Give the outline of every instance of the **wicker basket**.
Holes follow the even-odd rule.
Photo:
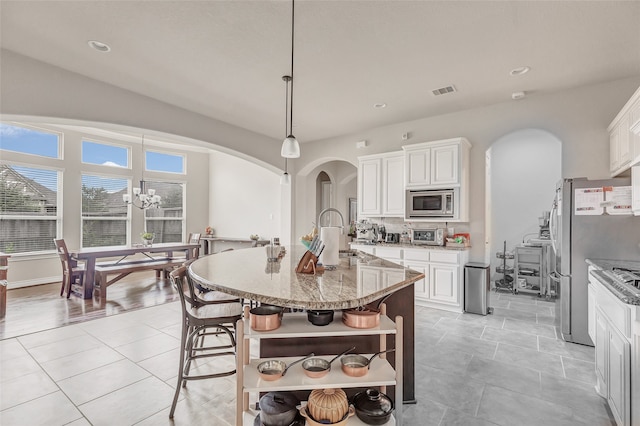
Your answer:
[[[341,389],[329,388],[331,389],[319,389],[313,390],[309,396],[307,406],[307,412],[312,418],[318,422],[323,422],[336,423],[342,420],[349,411],[349,406],[348,399],[345,392]]]

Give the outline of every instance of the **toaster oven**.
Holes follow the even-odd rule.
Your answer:
[[[412,244],[421,245],[444,246],[446,241],[447,234],[447,230],[444,228],[425,228],[421,229],[412,229]]]

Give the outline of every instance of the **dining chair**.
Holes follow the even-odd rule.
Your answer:
[[[200,242],[201,234],[199,233],[190,233],[187,239],[188,244],[189,243],[197,243],[198,247],[193,249],[191,253],[191,258],[196,260],[199,256],[200,246]]]
[[[73,283],[77,283],[83,286],[83,282],[85,273],[84,265],[79,265],[77,261],[70,256],[64,239],[54,239],[54,243],[62,265],[63,275],[60,296],[64,295],[65,287],[67,292],[67,298],[69,298],[71,293],[71,287]]]
[[[193,361],[200,358],[230,356],[235,367],[235,323],[242,318],[243,306],[235,299],[216,300],[204,301],[198,297],[192,281],[187,274],[187,266],[183,265],[170,273],[170,279],[174,289],[178,292],[181,304],[182,323],[181,334],[181,352],[180,356],[178,378],[169,418],[173,418],[181,386],[185,387],[188,380],[198,380],[223,377],[232,375],[236,373],[236,369],[215,371],[197,372],[203,365],[199,364],[192,375],[190,369]],[[214,346],[204,346],[202,338],[205,334],[221,334],[229,338],[228,344],[219,337]],[[203,368],[213,368],[221,363],[207,363]]]

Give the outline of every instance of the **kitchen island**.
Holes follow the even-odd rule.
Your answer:
[[[365,253],[355,252],[356,256],[342,257],[336,268],[317,275],[296,273],[295,269],[306,250],[303,246],[286,247],[286,253],[276,262],[269,262],[265,249],[260,247],[226,252],[198,259],[189,266],[189,275],[202,286],[261,303],[286,307],[292,310],[313,309],[324,309],[339,310],[371,304],[375,306],[385,297],[388,318],[402,317],[404,322],[403,335],[403,401],[415,402],[414,357],[414,282],[424,278],[423,274]],[[319,355],[339,354],[347,347],[356,345],[359,353],[373,353],[379,350],[380,340],[369,336],[350,337],[337,336],[333,337],[260,340],[260,357],[269,357],[306,355],[312,351]],[[390,336],[386,347],[394,348],[394,341]]]

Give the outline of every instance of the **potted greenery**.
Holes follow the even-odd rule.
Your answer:
[[[140,234],[144,245],[147,246],[151,246],[153,242],[155,235],[154,233],[146,232]]]

